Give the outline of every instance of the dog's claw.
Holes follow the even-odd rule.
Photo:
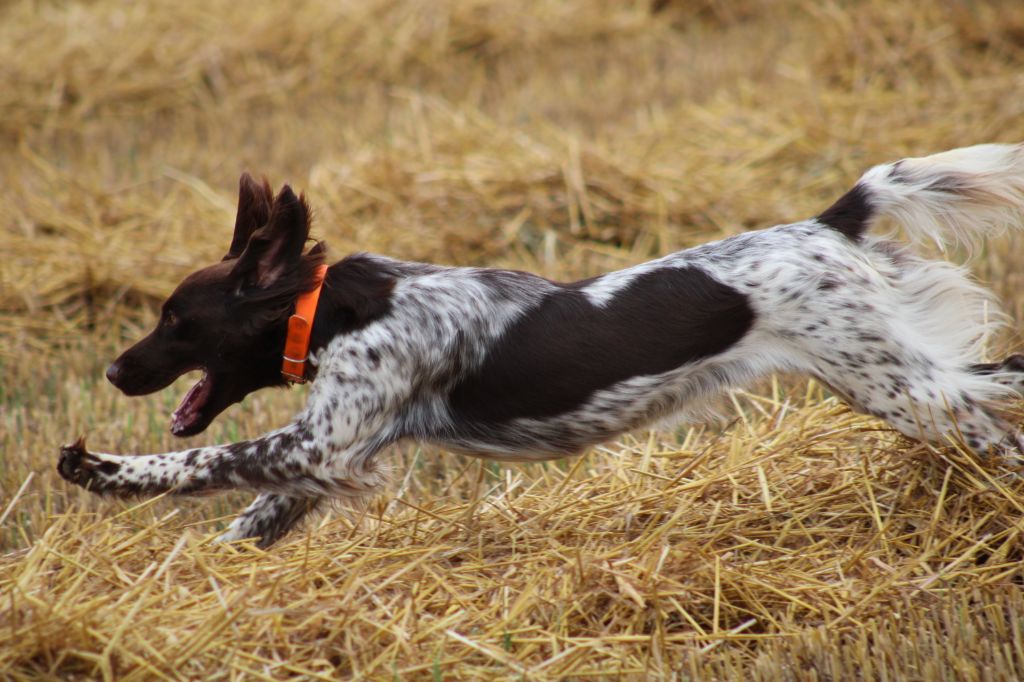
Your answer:
[[[60,456],[57,469],[60,474],[64,479],[75,482],[78,475],[83,470],[88,468],[84,461],[88,453],[85,447],[85,441],[84,436],[80,436],[74,443],[62,446],[60,450]]]
[[[112,465],[116,470],[116,464],[104,462],[86,449],[84,436],[80,436],[74,443],[61,447],[57,470],[64,479],[81,486],[86,487],[95,480],[98,474],[108,474],[112,472],[108,471]]]

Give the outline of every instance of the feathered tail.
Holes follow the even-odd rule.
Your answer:
[[[856,241],[881,217],[888,216],[903,226],[912,240],[932,240],[942,247],[952,242],[972,246],[982,238],[1009,227],[1024,228],[1024,145],[985,144],[948,151],[925,157],[904,159],[893,163],[876,166],[865,173],[851,190],[816,219]]]

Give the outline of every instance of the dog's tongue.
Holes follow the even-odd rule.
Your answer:
[[[202,377],[187,393],[179,406],[172,415],[171,431],[177,436],[187,432],[190,427],[199,419],[201,410],[209,397],[212,389],[212,384],[208,374],[204,372]]]

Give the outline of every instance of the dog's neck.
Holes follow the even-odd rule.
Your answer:
[[[316,271],[314,288],[298,296],[295,307],[295,313],[289,318],[282,362],[281,374],[285,380],[294,383],[306,383],[306,364],[310,348],[311,335],[316,316],[318,304],[327,269],[327,265],[320,265]]]
[[[396,282],[401,276],[397,270],[398,262],[365,254],[353,254],[332,265],[326,270],[315,318],[312,322],[307,358],[328,345],[336,336],[358,330],[386,314],[392,307],[391,295]],[[316,370],[315,363],[307,362],[305,371],[307,380],[315,380]]]

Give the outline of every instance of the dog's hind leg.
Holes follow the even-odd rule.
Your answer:
[[[1024,395],[1024,355],[1014,354],[997,363],[975,363],[968,368],[972,373],[984,376],[990,376],[992,380],[999,384],[1007,387],[1019,394]]]
[[[874,338],[868,348],[837,351],[838,357],[827,358],[823,354],[816,370],[817,376],[851,404],[856,410],[882,418],[899,431],[911,438],[939,445],[947,445],[950,439],[961,440],[971,449],[980,453],[993,452],[1016,464],[1024,461],[1024,443],[1020,431],[1007,422],[993,407],[1009,396],[1011,387],[996,379],[1006,374],[945,367],[907,344]]]
[[[271,493],[262,493],[232,522],[227,530],[217,538],[220,543],[252,538],[259,538],[256,544],[261,548],[269,547],[322,505],[323,497],[293,497]]]
[[[858,410],[880,417],[909,437],[939,445],[947,445],[950,439],[960,440],[971,449],[982,454],[992,452],[1015,464],[1024,463],[1024,439],[1019,431],[993,409],[993,386],[998,389],[1003,387],[993,380],[990,386],[979,386],[979,377],[968,372],[944,371],[936,366],[920,365],[886,368],[882,373],[865,378],[853,371],[842,372],[824,377],[825,381],[836,388],[838,393],[846,395]]]
[[[911,438],[940,445],[959,440],[978,453],[994,452],[1016,463],[1024,457],[1020,431],[1001,414],[1000,406],[1008,404],[1024,386],[1024,358],[1014,356],[1001,363],[979,363],[983,341],[996,332],[1005,321],[992,294],[973,282],[965,270],[942,261],[927,261],[884,242],[865,240],[858,255],[834,257],[817,290],[801,320],[776,333],[788,332],[787,341],[797,346],[799,361],[860,411],[880,417]]]

